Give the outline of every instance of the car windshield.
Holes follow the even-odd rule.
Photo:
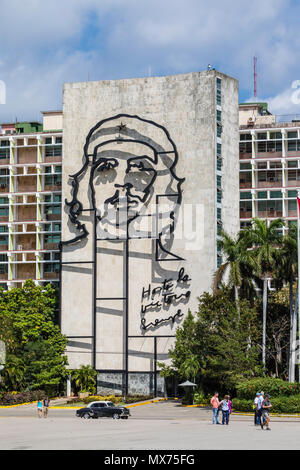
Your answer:
[[[107,406],[112,407],[115,405],[111,402],[107,402]]]

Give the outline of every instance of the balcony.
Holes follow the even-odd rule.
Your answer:
[[[242,211],[241,209],[240,214],[240,218],[243,219],[248,218],[246,219],[251,218],[252,218],[252,211]]]
[[[258,211],[258,213],[257,213],[259,218],[281,218],[283,214],[282,211],[271,210],[267,210],[265,211]]]
[[[44,279],[59,279],[59,273],[55,272],[45,272],[44,275]]]

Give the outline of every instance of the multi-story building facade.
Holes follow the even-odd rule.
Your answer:
[[[61,225],[61,176],[62,154],[62,112],[43,112],[43,124],[35,122],[27,122],[12,124],[5,124],[1,125],[0,144],[0,285],[5,288],[18,287],[22,286],[27,279],[33,279],[37,285],[42,285],[49,282],[58,284],[59,272],[59,248]]]
[[[253,217],[270,220],[282,217],[286,222],[286,227],[282,230],[283,234],[290,225],[297,222],[297,193],[300,188],[300,120],[295,119],[291,116],[281,117],[273,115],[268,111],[266,103],[246,103],[240,105],[239,117],[240,121],[240,228],[250,225]]]
[[[234,236],[239,228],[238,81],[215,70],[163,77],[68,84],[64,86],[64,145],[62,199],[67,202],[62,212],[61,329],[68,338],[67,352],[70,368],[74,369],[89,363],[98,371],[97,393],[162,393],[164,386],[156,361],[169,361],[168,352],[173,343],[176,330],[189,310],[196,311],[198,306],[197,298],[202,292],[211,290],[213,275],[221,261],[218,243],[221,228]]]

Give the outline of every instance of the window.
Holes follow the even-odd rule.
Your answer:
[[[252,180],[252,173],[250,172],[241,172],[240,175],[240,182],[241,184],[246,183],[250,183]]]
[[[252,143],[250,142],[243,142],[245,143],[240,143],[239,146],[240,153],[242,154],[246,153],[247,154],[252,154]]]
[[[267,138],[267,133],[258,133],[257,136],[257,140],[266,140]]]
[[[217,158],[217,170],[220,171],[222,170],[222,160],[221,158]]]
[[[297,191],[293,190],[289,191],[288,192],[288,198],[296,198],[297,196]]]
[[[61,175],[49,175],[45,176],[45,186],[60,186],[61,184],[62,178],[61,180]]]
[[[221,111],[217,110],[217,122],[221,122]]]
[[[258,164],[258,169],[267,169],[267,162],[261,162],[259,163]]]
[[[60,232],[61,230],[61,225],[60,223],[57,223],[53,224],[53,231],[56,232]]]
[[[221,266],[222,262],[222,257],[219,255],[217,255],[217,267],[219,268]]]
[[[56,144],[61,144],[62,142],[62,137],[56,137],[56,138],[55,142],[56,140]]]
[[[9,158],[10,154],[10,142],[6,140],[1,140],[0,143],[0,159],[5,159]]]
[[[217,155],[221,156],[222,154],[222,145],[219,143],[217,143]]]
[[[287,134],[287,138],[290,139],[297,139],[298,136],[297,131],[289,131]]]
[[[267,191],[261,191],[257,193],[257,198],[260,199],[267,199]]]
[[[45,208],[46,215],[47,214],[61,214],[61,206],[50,205],[46,205]]]
[[[8,245],[8,237],[6,236],[0,236],[0,245]]]
[[[240,134],[240,141],[252,141],[252,137],[251,134]]]
[[[54,235],[45,235],[45,243],[59,243],[61,238],[60,235],[52,234]]]
[[[251,163],[240,163],[240,170],[251,170]]]
[[[222,215],[222,211],[221,208],[217,208],[217,219],[220,220]]]
[[[0,228],[0,233],[7,233],[8,231],[8,227],[4,225],[1,225]]]
[[[9,203],[9,199],[5,197],[0,197],[0,205],[8,205]]]
[[[220,203],[221,203],[222,199],[222,193],[221,189],[218,188],[217,191],[217,202]]]
[[[270,198],[272,198],[281,199],[282,197],[282,192],[280,191],[270,191]]]
[[[295,161],[288,161],[288,168],[298,168],[298,161],[294,160]]]
[[[0,264],[0,274],[7,274],[8,272],[8,265],[6,264]]]
[[[240,195],[240,199],[250,199],[251,201],[252,197],[252,196],[251,192],[241,192]]]
[[[297,209],[297,201],[295,200],[288,200],[288,210],[291,211],[296,211]]]
[[[290,140],[292,141],[288,141],[288,151],[300,151],[300,140]]]
[[[7,207],[0,206],[0,215],[1,217],[5,216],[3,217],[8,217],[9,213],[9,208]]]
[[[270,139],[282,139],[282,135],[281,132],[271,132],[270,135]]]
[[[221,188],[222,182],[222,177],[219,175],[217,175],[217,187],[220,188]]]
[[[240,201],[240,211],[243,212],[252,212],[252,202],[250,201]]]
[[[47,273],[55,273],[59,272],[60,264],[58,263],[45,263],[44,266],[44,272]]]
[[[221,138],[222,134],[222,127],[218,122],[217,124],[217,137]]]

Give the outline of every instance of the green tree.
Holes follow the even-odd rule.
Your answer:
[[[94,393],[95,391],[96,379],[97,373],[93,368],[92,366],[88,365],[80,365],[82,366],[78,369],[72,371],[72,378],[74,381],[76,388],[81,392],[87,392]]]
[[[28,389],[35,389],[44,386],[51,387],[56,394],[62,386],[66,375],[66,359],[64,352],[67,341],[65,336],[61,334],[56,318],[57,296],[56,289],[50,284],[44,287],[36,286],[33,281],[27,280],[22,288],[14,288],[8,291],[0,290],[0,326],[5,326],[0,337],[6,344],[6,348],[9,360],[2,374],[4,378],[4,386],[8,389],[14,385],[18,387],[18,391],[22,391],[24,387]],[[23,379],[19,380],[22,374]],[[48,373],[49,377],[45,378]]]
[[[268,287],[268,278],[270,277],[274,267],[275,258],[275,254],[282,242],[282,238],[279,231],[285,224],[283,220],[281,219],[272,220],[269,225],[266,220],[255,218],[254,217],[252,227],[245,232],[247,238],[252,247],[251,254],[252,264],[254,269],[263,282],[263,311],[262,344],[262,360],[264,367],[266,363],[266,331],[267,309]]]
[[[294,309],[294,285],[298,276],[298,257],[297,234],[297,228],[294,226],[290,227],[287,235],[283,239],[280,249],[275,252],[275,257],[276,261],[274,273],[274,277],[278,282],[280,286],[284,280],[289,285],[289,303],[290,325],[289,357],[289,381],[294,382],[295,380],[295,363],[294,358],[293,345],[296,340],[297,328],[297,301]],[[297,291],[299,286],[297,282]],[[296,299],[298,297],[296,291]]]
[[[235,300],[232,299],[230,288],[223,288],[215,295],[205,293],[200,297],[198,312],[194,316],[189,312],[181,327],[177,327],[175,345],[169,352],[172,361],[171,366],[163,368],[162,375],[176,374],[179,378],[187,378],[187,371],[190,377],[192,372],[191,362],[199,365],[195,381],[203,391],[210,392],[214,389],[224,392],[234,390],[235,385],[240,379],[255,376],[260,372],[259,355],[259,349],[257,345],[257,313],[247,300],[240,300],[240,312],[237,311]]]
[[[248,250],[249,244],[248,240],[241,230],[236,237],[232,237],[223,230],[221,233],[221,239],[219,242],[219,246],[225,256],[225,260],[216,272],[214,276],[214,293],[216,293],[228,270],[229,272],[229,286],[234,287],[234,292],[237,309],[239,313],[239,290],[246,275],[247,269],[249,273],[249,254]]]

